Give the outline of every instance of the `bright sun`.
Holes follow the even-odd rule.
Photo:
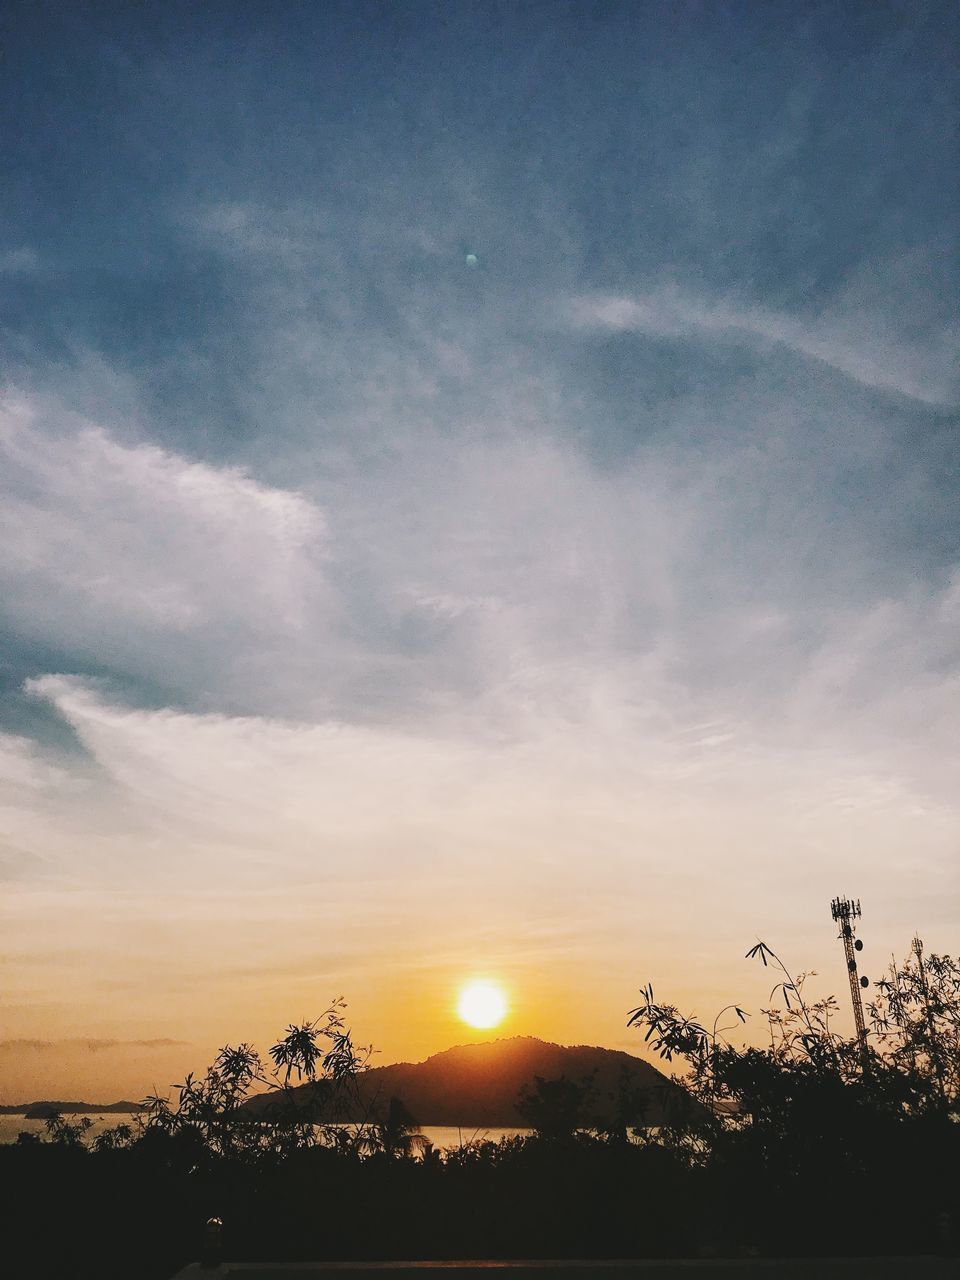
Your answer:
[[[458,1016],[466,1023],[478,1029],[492,1028],[502,1021],[507,1011],[507,1002],[503,991],[494,983],[487,981],[472,981],[460,991],[457,1007]]]

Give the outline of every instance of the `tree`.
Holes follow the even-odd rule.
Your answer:
[[[322,1143],[341,1147],[354,1136],[337,1124],[341,1103],[355,1096],[356,1079],[370,1057],[370,1048],[356,1049],[343,1017],[344,1001],[336,999],[320,1018],[290,1025],[269,1052],[272,1066],[267,1068],[253,1045],[224,1046],[206,1072],[199,1078],[190,1073],[179,1086],[175,1105],[166,1097],[154,1094],[143,1101],[142,1136],[161,1135],[187,1140],[208,1154],[253,1159],[267,1156],[278,1158]],[[267,1098],[254,1115],[244,1107],[257,1092]],[[305,1098],[292,1084],[294,1076],[297,1083],[313,1086]]]
[[[525,1125],[534,1130],[539,1137],[552,1141],[568,1139],[578,1130],[587,1126],[586,1107],[592,1091],[592,1076],[578,1084],[564,1076],[551,1080],[535,1075],[533,1086],[525,1085],[521,1088],[516,1108]]]
[[[416,1121],[400,1098],[393,1096],[389,1100],[385,1114],[381,1118],[374,1114],[370,1128],[371,1145],[374,1150],[392,1158],[409,1156],[422,1141]]]
[[[629,1024],[645,1030],[645,1039],[665,1060],[681,1059],[688,1067],[682,1082],[704,1107],[687,1125],[667,1127],[661,1136],[713,1179],[711,1199],[744,1233],[760,1223],[775,1243],[777,1222],[818,1228],[818,1248],[858,1249],[855,1225],[880,1200],[889,1207],[877,1229],[886,1234],[886,1248],[928,1246],[936,1240],[940,1218],[956,1213],[951,1182],[935,1177],[935,1170],[953,1167],[960,1156],[960,1127],[950,1121],[957,1103],[957,1037],[960,1024],[960,973],[950,957],[931,956],[925,961],[917,945],[910,960],[879,983],[865,1062],[858,1041],[838,1034],[834,1026],[837,1003],[832,997],[810,999],[805,990],[812,973],[793,976],[770,946],[760,941],[746,954],[781,973],[764,1013],[770,1043],[738,1049],[725,1038],[722,1010],[711,1029],[654,998],[652,986],[643,989],[643,1002],[629,1014]],[[734,1027],[747,1016],[733,1004]]]
[[[877,997],[868,1007],[873,1033],[879,1045],[914,1086],[911,1104],[915,1109],[942,1108],[956,1114],[960,1100],[960,964],[949,956],[932,953],[925,957],[921,940],[914,937],[910,952],[902,964],[892,963],[886,975],[876,983]]]

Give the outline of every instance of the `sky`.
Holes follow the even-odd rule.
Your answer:
[[[960,603],[957,11],[950,3],[488,2],[57,4],[12,0],[0,23],[0,1098],[141,1096],[205,1065],[223,1042],[271,1042],[342,994],[356,1035],[389,1063],[481,1038],[454,1017],[457,989],[471,977],[502,983],[511,1007],[500,1033],[642,1050],[625,1021],[643,983],[706,1020],[731,999],[759,1011],[774,980],[743,954],[760,937],[843,1002],[847,980],[828,905],[837,893],[861,898],[864,971],[873,979],[918,930],[930,950],[958,951]]]

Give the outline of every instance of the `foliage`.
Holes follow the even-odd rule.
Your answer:
[[[917,1177],[917,1171],[948,1167],[958,1157],[957,1090],[960,972],[949,956],[922,957],[919,943],[909,959],[878,983],[866,1050],[835,1030],[837,1003],[832,997],[813,999],[806,994],[811,974],[792,975],[775,951],[760,941],[746,955],[779,972],[763,1015],[769,1039],[766,1046],[734,1047],[725,1035],[748,1017],[738,1005],[727,1006],[708,1029],[701,1022],[654,998],[652,986],[643,988],[643,1002],[629,1014],[629,1024],[644,1029],[646,1042],[667,1061],[682,1059],[687,1069],[681,1082],[702,1107],[680,1124],[668,1125],[656,1139],[682,1153],[708,1176],[719,1178],[716,1203],[723,1203],[726,1188],[736,1188],[737,1198],[727,1204],[731,1220],[748,1213],[760,1221],[788,1206],[791,1217],[822,1221],[821,1239],[842,1234],[828,1215],[840,1205],[867,1207],[871,1201],[892,1196],[899,1215],[914,1218],[932,1240],[938,1222],[956,1216],[955,1192],[947,1181]],[[902,1223],[888,1217],[883,1228],[893,1233]],[[839,1219],[850,1233],[856,1215]],[[728,1026],[719,1025],[728,1012],[735,1020]]]
[[[914,1087],[910,1105],[914,1108],[940,1107],[956,1113],[960,1099],[960,964],[949,956],[932,953],[925,957],[920,939],[915,938],[910,952],[902,966],[892,962],[886,975],[878,982],[876,999],[868,1005],[874,1036],[881,1049]]]
[[[409,1156],[424,1146],[425,1142],[412,1115],[399,1097],[390,1097],[385,1114],[381,1115],[374,1111],[366,1133],[366,1146],[369,1151],[382,1154],[389,1158]]]
[[[75,1121],[71,1121],[59,1113],[53,1113],[45,1119],[44,1124],[49,1140],[62,1146],[73,1147],[83,1147],[85,1136],[92,1127],[92,1122],[86,1115]]]
[[[762,1057],[768,1069],[800,1078],[813,1074],[864,1093],[875,1106],[891,1107],[906,1114],[919,1114],[935,1107],[955,1110],[960,1089],[960,966],[948,956],[931,955],[923,959],[919,942],[903,965],[892,964],[888,975],[876,983],[877,999],[867,1006],[871,1022],[865,1073],[859,1044],[835,1031],[838,1003],[833,996],[810,999],[805,992],[812,973],[791,974],[777,954],[762,940],[746,953],[783,974],[770,993],[770,1004],[760,1011],[767,1024],[769,1047],[736,1052],[724,1035],[746,1021],[748,1015],[736,1004],[722,1009],[708,1031],[695,1017],[682,1016],[674,1006],[655,1001],[652,985],[642,988],[643,1002],[629,1014],[628,1025],[646,1028],[644,1039],[665,1060],[683,1059],[688,1069],[683,1084],[726,1126],[763,1112],[769,1103],[760,1090],[748,1094],[743,1064],[751,1061],[757,1071]],[[737,1020],[726,1026],[718,1025],[728,1012]]]
[[[534,1130],[537,1135],[550,1141],[560,1141],[569,1138],[586,1124],[586,1107],[592,1091],[592,1078],[577,1083],[563,1076],[557,1079],[549,1080],[537,1075],[532,1084],[522,1086],[516,1109],[525,1126]]]
[[[288,1026],[284,1035],[269,1051],[272,1066],[266,1067],[253,1045],[224,1046],[204,1075],[198,1078],[190,1073],[178,1087],[175,1105],[163,1095],[152,1095],[144,1100],[141,1126],[143,1138],[177,1138],[182,1151],[192,1150],[198,1159],[212,1155],[244,1159],[281,1158],[319,1144],[341,1146],[358,1140],[358,1134],[337,1124],[340,1104],[353,1093],[358,1075],[369,1059],[370,1049],[356,1049],[343,1019],[344,1002],[338,998],[320,1018]],[[260,1110],[254,1116],[244,1109],[254,1094],[262,1094]],[[295,1076],[297,1084],[311,1085],[306,1097],[290,1083]]]

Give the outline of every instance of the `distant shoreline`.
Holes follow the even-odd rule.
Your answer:
[[[105,1104],[97,1104],[80,1101],[41,1100],[22,1104],[0,1105],[0,1115],[22,1115],[31,1119],[45,1119],[54,1114],[133,1114],[142,1110],[142,1104],[126,1100]]]

